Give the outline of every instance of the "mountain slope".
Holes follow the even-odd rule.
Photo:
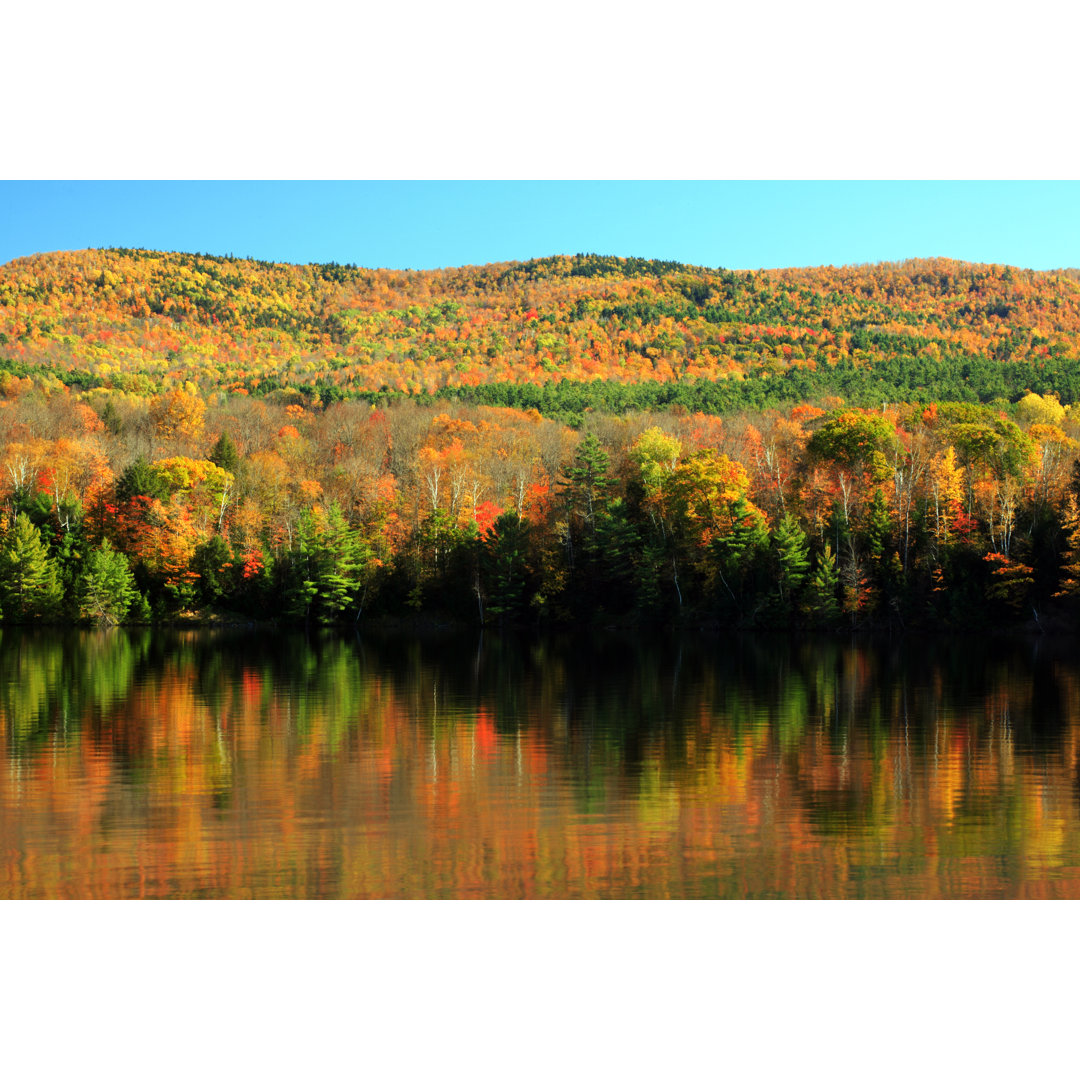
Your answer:
[[[1007,394],[1037,383],[1075,401],[1080,391],[1071,374],[1080,355],[1080,282],[1068,272],[1040,272],[935,259],[852,267],[733,272],[648,260],[582,255],[422,272],[371,270],[333,264],[297,266],[226,257],[113,249],[22,257],[0,268],[0,368],[15,376],[38,373],[83,386],[103,385],[149,394],[172,380],[257,393],[288,386],[329,397],[384,391],[428,393],[506,383],[535,385],[603,379],[623,383],[776,381],[797,394],[801,386],[833,388],[840,373],[913,398]]]

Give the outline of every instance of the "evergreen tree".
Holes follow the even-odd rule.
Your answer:
[[[638,559],[637,552],[640,545],[637,531],[629,519],[624,501],[618,498],[606,502],[597,512],[593,545],[595,549],[595,565],[600,604],[608,612],[622,612],[633,605],[633,586]]]
[[[105,625],[115,625],[124,621],[138,596],[127,558],[122,552],[116,551],[106,539],[100,547],[90,552],[76,586],[78,609],[81,618]]]
[[[0,601],[5,618],[9,621],[28,621],[52,618],[58,615],[62,598],[60,583],[55,563],[42,540],[39,530],[26,515],[20,513],[0,548]]]
[[[211,450],[208,460],[234,475],[236,474],[240,463],[240,455],[227,433],[223,432]]]
[[[320,610],[327,621],[335,621],[352,609],[358,607],[358,596],[371,553],[357,533],[347,522],[339,505],[336,501],[329,508],[324,526],[317,539],[316,577]]]
[[[519,614],[524,606],[525,573],[529,526],[513,510],[500,515],[483,541],[482,554],[483,577],[486,584],[488,614],[498,617],[500,623],[508,616]]]
[[[153,620],[153,614],[151,606],[145,596],[141,593],[136,592],[135,597],[129,609],[127,616],[127,621],[142,624],[150,624]]]
[[[80,523],[76,528],[64,531],[54,553],[61,592],[65,602],[65,608],[73,610],[70,602],[76,595],[76,583],[84,568],[88,550],[88,543],[85,530]]]
[[[198,590],[201,603],[214,604],[219,602],[231,595],[234,576],[230,571],[234,569],[232,553],[227,543],[219,536],[215,535],[206,542],[197,546],[191,561],[191,568],[199,577]]]
[[[123,423],[115,406],[111,397],[106,400],[101,419],[106,429],[114,436],[121,434],[123,427]]]
[[[281,556],[274,567],[279,581],[284,613],[292,618],[302,618],[307,622],[311,618],[313,604],[319,592],[316,561],[317,547],[314,518],[310,510],[305,510],[300,516],[295,526],[291,548]]]
[[[826,526],[825,539],[830,543],[835,554],[840,555],[844,553],[852,554],[854,546],[850,523],[845,513],[844,506],[840,499],[836,499],[832,504]]]
[[[830,544],[826,543],[822,552],[818,555],[815,568],[808,585],[807,596],[810,611],[819,625],[830,626],[835,625],[840,615],[840,606],[837,596],[839,581],[839,574],[835,555],[832,550]]]
[[[795,600],[809,570],[810,564],[808,541],[797,521],[790,513],[785,513],[773,533],[772,542],[777,571],[777,583],[781,605],[791,614],[795,609]]]
[[[601,575],[597,532],[598,518],[606,507],[606,492],[609,485],[608,472],[609,459],[595,434],[590,433],[579,444],[561,490],[566,523],[563,537],[568,574],[567,581],[570,605],[580,613],[593,612],[599,602],[598,580]]]
[[[734,603],[740,615],[745,614],[748,607],[755,599],[763,558],[768,549],[769,537],[762,515],[752,510],[744,494],[740,493],[731,506],[732,527],[730,531],[716,536],[712,543],[718,574],[721,580],[720,601],[722,608],[726,597]]]
[[[867,511],[862,537],[866,554],[870,590],[867,596],[868,607],[882,611],[900,611],[903,571],[893,542],[891,518],[885,498],[880,488],[875,490]]]
[[[655,612],[663,606],[663,596],[661,581],[669,565],[674,569],[674,560],[670,557],[663,537],[654,529],[645,543],[636,567],[637,607],[644,612]],[[679,595],[677,573],[673,582],[676,594]]]
[[[116,495],[118,500],[123,501],[140,496],[166,501],[169,495],[169,481],[143,457],[139,457],[124,470],[116,484]]]
[[[880,560],[886,553],[891,537],[891,521],[887,504],[880,488],[874,490],[868,509],[864,530],[864,537],[866,552],[871,559]]]
[[[563,492],[572,517],[580,523],[581,531],[586,534],[594,532],[597,511],[602,507],[605,494],[609,485],[608,471],[609,459],[595,434],[590,433],[579,444],[563,487]]]

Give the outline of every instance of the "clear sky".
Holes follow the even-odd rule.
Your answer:
[[[712,267],[749,268],[858,263],[935,256],[1044,269],[1080,265],[1080,182],[758,181],[410,181],[332,182],[0,181],[0,264],[23,254],[94,247],[127,247],[251,256],[273,261],[355,263],[362,266],[424,269],[582,252],[668,259]]]

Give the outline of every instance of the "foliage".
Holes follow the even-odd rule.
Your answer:
[[[841,612],[853,626],[961,626],[1080,621],[1075,500],[1080,494],[1080,425],[1071,404],[1080,397],[1080,284],[1071,277],[931,260],[877,266],[745,273],[591,254],[418,274],[118,250],[37,256],[0,267],[0,469],[6,620],[86,617],[116,621],[149,604],[159,617],[188,617],[206,607],[249,617],[343,623],[412,611],[473,622],[687,620],[745,626],[835,625]]]
[[[0,545],[0,603],[4,618],[14,622],[49,620],[58,614],[62,597],[56,565],[41,537],[40,532],[27,515],[20,513]]]
[[[1048,414],[1080,399],[1080,282],[1066,274],[930,259],[871,266],[738,272],[646,259],[583,255],[425,272],[372,270],[345,266],[299,266],[192,254],[116,249],[31,256],[0,267],[0,370],[10,380],[33,379],[85,390],[101,386],[152,398],[149,420],[155,438],[174,445],[196,441],[205,427],[198,388],[257,395],[296,395],[317,407],[354,397],[447,394],[458,401],[540,408],[546,416],[581,416],[585,408],[663,407],[676,403],[706,411],[755,409],[835,396],[867,408],[893,401],[1032,399],[1029,406]],[[102,413],[111,430],[122,418]]]
[[[529,534],[529,525],[519,517],[515,511],[510,510],[500,516],[483,541],[483,570],[487,596],[486,609],[488,615],[496,617],[501,624],[506,618],[522,617],[526,611],[526,600],[525,596]]]
[[[104,625],[114,625],[124,622],[133,604],[139,598],[126,555],[113,549],[108,540],[104,540],[100,546],[89,553],[76,586],[76,593],[79,616],[83,619]]]

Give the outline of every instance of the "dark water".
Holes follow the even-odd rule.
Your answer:
[[[5,629],[0,636],[0,897],[473,898],[1080,897],[1080,650],[1072,640],[863,642],[791,638],[613,637],[596,642],[467,635],[448,640],[406,641],[209,632],[24,633]]]

